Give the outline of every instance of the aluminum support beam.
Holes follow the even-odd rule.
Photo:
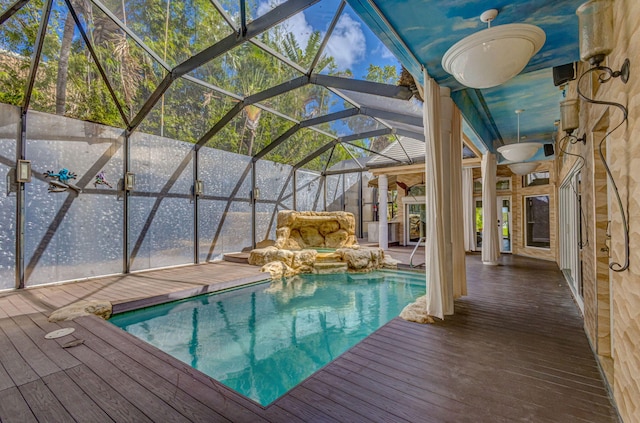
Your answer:
[[[297,169],[292,169],[293,175],[292,185],[293,183],[292,192],[292,200],[293,204],[292,207],[294,211],[297,211]]]
[[[128,127],[130,123],[122,107],[101,63],[79,19],[70,1],[71,0],[64,0],[74,21],[78,30],[80,33],[100,74],[103,81],[109,92],[124,123]]]
[[[333,170],[329,170],[324,173],[324,174],[328,176],[335,175],[339,175],[353,173],[359,173],[368,171],[371,168],[365,167],[361,169],[349,169]]]
[[[403,163],[402,161],[391,157],[386,155],[356,144],[354,144],[350,142],[345,142],[345,143],[354,147],[365,151],[369,153],[378,155],[399,163]]]
[[[29,76],[25,89],[23,105],[21,109],[19,137],[16,148],[16,160],[22,160],[26,159],[26,140],[27,114],[30,100],[38,68],[52,6],[52,0],[48,0],[43,6],[42,17],[39,28],[30,65]],[[24,289],[26,282],[25,255],[25,235],[26,213],[25,183],[21,182],[17,182],[16,209],[16,221],[17,219],[16,231],[15,254],[16,258],[15,287],[18,289]]]
[[[252,161],[256,161],[260,159],[266,155],[281,144],[287,140],[292,136],[300,129],[300,125],[296,124],[290,128],[269,144],[253,156]]]
[[[0,16],[0,25],[1,25],[18,11],[30,0],[18,0],[12,5],[1,15]]]
[[[349,142],[362,139],[371,138],[392,134],[394,132],[388,128],[384,128],[382,129],[354,134],[340,138],[340,142]]]
[[[28,110],[31,96],[33,89],[41,55],[47,28],[52,7],[52,0],[47,0],[43,7],[42,14],[42,18],[35,42],[30,65],[29,75],[25,89],[22,111],[25,115]]]
[[[16,259],[15,286],[18,290],[25,287],[25,236],[26,210],[25,183],[17,182],[16,205],[16,218],[17,222],[16,229],[15,255]],[[21,128],[17,145],[16,157],[19,161],[25,159],[26,151],[26,124],[27,114],[24,108],[21,113],[20,122]],[[13,171],[17,172],[17,168]]]
[[[206,133],[197,141],[194,148],[199,149],[205,144],[223,128],[229,122],[237,115],[238,115],[243,108],[243,103],[239,102],[230,110]]]
[[[403,129],[398,128],[394,128],[393,132],[397,135],[415,139],[420,141],[425,142],[425,140],[424,133],[419,133]]]
[[[129,223],[130,196],[130,191],[125,189],[125,181],[126,175],[131,169],[130,140],[130,134],[127,130],[124,135],[123,146],[123,170],[122,185],[119,185],[116,189],[123,189],[123,273],[127,274],[130,273],[131,265],[131,257],[129,247],[129,243],[130,227]]]
[[[248,24],[246,28],[246,33],[242,34],[231,34],[220,41],[188,59],[171,70],[157,87],[133,119],[129,128],[132,132],[138,126],[164,94],[174,80],[186,74],[200,66],[222,55],[245,42],[276,25],[320,0],[290,0],[285,3],[281,4],[262,16]]]
[[[327,212],[327,182],[326,175],[324,175],[322,176],[323,182],[323,186],[324,184],[323,191],[323,211]]]
[[[309,77],[305,76],[301,76],[294,79],[290,80],[278,85],[272,87],[260,92],[252,95],[245,98],[244,103],[246,105],[257,103],[276,96],[293,90],[309,84]]]
[[[171,68],[167,63],[150,48],[129,28],[114,15],[108,7],[107,7],[98,0],[91,0],[92,3],[97,7],[115,23],[121,29],[126,33],[128,38],[130,38],[136,42],[140,47],[152,57],[162,66],[167,70],[170,70]]]
[[[297,169],[303,166],[317,157],[318,157],[327,151],[332,148],[340,142],[339,139],[335,139],[330,142],[326,144],[307,156],[306,158],[300,161],[294,165],[294,169]]]
[[[193,186],[192,190],[193,200],[194,232],[194,247],[193,251],[194,257],[194,264],[200,264],[199,253],[199,206],[200,196],[195,194],[196,182],[199,177],[199,150],[195,148],[192,151],[194,163],[193,168]]]
[[[356,108],[352,108],[337,112],[336,112],[310,119],[299,122],[302,128],[321,124],[342,119],[348,118],[360,114],[359,110]]]
[[[416,116],[408,115],[391,111],[367,107],[360,107],[361,114],[380,119],[385,120],[398,122],[419,127],[423,127],[423,120],[422,116]]]
[[[319,1],[320,0],[291,0],[279,5],[264,15],[247,24],[245,34],[231,34],[212,46],[191,57],[181,64],[177,66],[172,72],[178,77],[185,74],[219,56],[248,40],[273,27],[285,20]]]
[[[251,205],[251,240],[252,248],[256,248],[256,204],[257,200],[256,195],[256,161],[251,161],[251,191],[250,195]]]
[[[357,202],[359,212],[358,221],[359,225],[358,236],[359,238],[363,238],[364,231],[363,230],[363,226],[364,222],[363,215],[363,173],[360,171],[358,181],[358,204]]]
[[[334,29],[337,24],[346,4],[346,0],[342,0],[328,28],[326,33],[316,54],[308,70],[308,75],[312,74],[316,67],[332,34]]]
[[[342,89],[379,96],[407,100],[411,98],[413,94],[407,87],[391,85],[369,81],[346,78],[328,75],[314,74],[311,77],[311,83],[327,87],[328,88]]]

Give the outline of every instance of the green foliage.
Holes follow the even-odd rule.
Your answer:
[[[31,101],[33,109],[54,113],[57,99],[64,102],[64,114],[69,117],[120,127],[125,126],[113,98],[77,28],[72,37],[63,39],[64,25],[71,17],[63,0],[56,0],[48,27]],[[104,4],[171,68],[233,33],[232,29],[217,11],[210,0],[104,0]],[[118,101],[129,119],[134,118],[167,73],[165,68],[90,1],[71,0]],[[190,142],[198,142],[238,101],[220,92],[181,78],[174,82],[138,128],[142,131]],[[289,80],[301,74],[251,43],[246,43],[188,73],[192,77],[241,96],[248,96]],[[32,0],[0,27],[0,102],[21,105],[44,0]],[[275,140],[295,123],[256,106],[247,106],[207,142],[209,146],[252,156]],[[325,88],[309,85],[261,102],[265,105],[298,121],[330,113],[335,97]],[[278,26],[258,36],[260,41],[305,69],[310,67],[322,43],[322,33],[314,30],[305,46],[300,44],[294,34],[287,31],[285,26]],[[331,138],[306,128],[298,132],[265,158],[279,162],[295,164],[327,143]],[[332,155],[330,149],[305,167],[322,171],[331,156],[331,164],[352,157],[342,148],[336,148]],[[388,83],[395,82],[395,67],[370,65],[366,79]],[[313,70],[353,78],[350,70],[339,73],[333,57],[322,55]],[[350,124],[362,130],[373,122],[355,118]],[[224,10],[237,10],[237,1],[221,0]],[[324,123],[318,127],[330,133],[331,124]],[[69,52],[68,62],[59,59],[65,50]],[[61,81],[66,83],[65,93],[58,93]]]
[[[396,67],[392,65],[386,65],[383,67],[377,66],[379,65],[370,64],[368,68],[368,72],[366,76],[366,80],[376,82],[388,84],[397,84],[399,77]]]

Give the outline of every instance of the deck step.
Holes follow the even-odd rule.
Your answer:
[[[339,262],[316,262],[314,265],[314,269],[315,273],[320,274],[345,273],[348,269],[347,263]]]
[[[236,263],[248,264],[249,254],[250,253],[229,253],[223,255],[223,260],[226,261]]]

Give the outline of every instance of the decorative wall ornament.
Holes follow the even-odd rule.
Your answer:
[[[48,192],[64,192],[71,189],[79,193],[82,189],[69,181],[77,178],[77,174],[68,170],[67,168],[62,168],[58,173],[54,173],[54,171],[46,171],[43,175],[46,179],[50,179],[49,182]]]
[[[96,188],[100,185],[105,185],[110,188],[114,188],[113,187],[106,179],[105,173],[103,169],[96,175],[93,183]]]

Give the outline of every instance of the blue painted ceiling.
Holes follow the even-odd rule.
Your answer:
[[[526,137],[523,141],[552,142],[556,127],[554,123],[559,117],[559,104],[563,95],[561,89],[553,85],[552,68],[579,60],[578,34],[578,21],[575,11],[585,0],[518,0],[512,1],[458,0],[347,0],[352,7],[413,75],[420,78],[422,65],[440,85],[450,87],[453,98],[462,111],[470,127],[489,150],[493,151],[501,145],[515,142],[517,137],[517,122],[516,109],[525,109],[520,118],[520,135]],[[546,40],[541,50],[534,56],[521,74],[505,84],[494,88],[479,90],[463,87],[441,68],[441,59],[447,49],[463,38],[487,27],[479,18],[482,12],[494,8],[500,13],[491,26],[513,23],[529,23],[540,27],[546,33]]]

